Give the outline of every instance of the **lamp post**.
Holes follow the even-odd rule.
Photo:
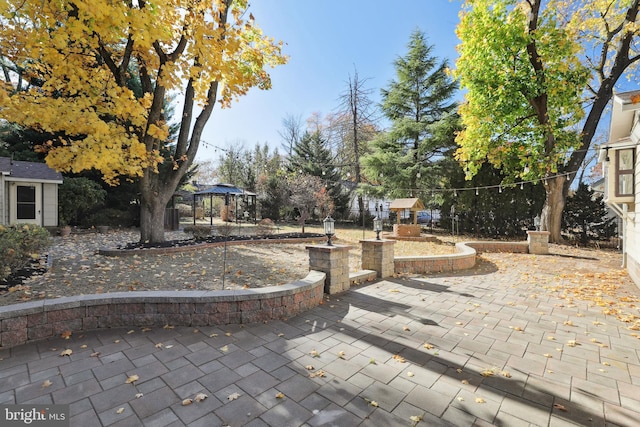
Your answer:
[[[331,240],[332,236],[334,236],[335,232],[335,220],[328,215],[327,216],[323,221],[324,233],[327,237],[328,238],[327,242],[327,246],[333,246]]]
[[[382,230],[382,219],[378,216],[376,216],[373,220],[373,230],[376,234],[376,240],[380,240],[380,233]]]

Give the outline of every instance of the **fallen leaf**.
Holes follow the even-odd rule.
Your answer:
[[[465,385],[469,385],[469,381],[465,379],[460,382]]]
[[[167,345],[163,348],[169,349],[173,347],[175,345]]]
[[[65,331],[61,333],[61,337],[68,340],[71,337],[72,333],[71,331]]]
[[[151,328],[145,327],[146,328],[142,328],[141,331],[144,332],[148,332],[152,330]]]
[[[136,393],[135,396],[136,398],[140,398],[143,397],[143,393]]]
[[[414,373],[410,371],[408,373],[407,371],[407,376],[409,377],[413,377],[414,375]]]
[[[139,376],[135,374],[130,376],[126,379],[125,383],[128,384],[134,383],[135,381],[139,380]]]
[[[377,402],[373,400],[369,402],[370,405],[374,407],[378,407],[379,406],[378,402]]]
[[[403,326],[403,330],[406,331],[410,331],[410,328],[407,326]]]
[[[426,343],[422,346],[426,349],[430,350],[434,348],[434,345],[433,345],[429,343]]]
[[[236,392],[234,393],[233,393],[228,396],[228,400],[230,401],[238,399],[240,396],[240,394]]]
[[[116,412],[118,414],[122,414],[124,412],[125,408],[123,407],[119,408]]]
[[[88,346],[85,344],[84,344],[79,347],[82,349],[86,349]]]
[[[405,358],[397,354],[393,356],[393,359],[400,363],[404,363],[406,362]]]
[[[49,381],[48,379],[43,382],[41,387],[42,389],[47,388],[53,384],[50,380]]]
[[[233,335],[232,334],[231,332],[227,332],[226,334],[225,332],[225,336],[229,337]]]
[[[568,346],[571,347],[575,347],[577,344],[576,340],[569,340],[567,343]]]
[[[208,396],[207,394],[200,392],[202,393],[198,393],[194,398],[194,399],[196,402],[200,402],[206,399]]]
[[[311,378],[318,377],[322,378],[326,377],[326,373],[322,370],[319,370],[319,371],[311,373],[310,373],[309,377]]]
[[[189,398],[187,398],[182,401],[182,406],[187,406],[193,403],[193,399]]]
[[[70,349],[67,349],[63,351],[60,354],[60,356],[69,356],[74,352]]]
[[[176,327],[168,324],[167,324],[162,328],[167,329],[173,329]]]
[[[481,374],[484,377],[489,377],[495,375],[495,370],[491,369],[486,369],[482,371]]]
[[[95,352],[91,354],[90,357],[98,357],[100,354],[100,352]]]
[[[228,352],[229,351],[229,347],[226,345],[222,347],[221,346],[220,351],[224,352]]]
[[[553,406],[554,408],[559,410],[567,412],[565,411],[567,411],[566,407],[560,404],[554,404]]]
[[[114,343],[119,343],[120,341],[121,340],[118,339],[114,340]]]
[[[213,333],[208,336],[212,338],[219,336],[218,335],[217,333]]]
[[[308,370],[313,370],[316,368],[312,365],[306,365],[305,369],[306,368]]]
[[[477,397],[476,399],[475,397],[475,402],[478,403],[486,403],[486,402],[483,398]]]
[[[132,334],[135,333],[135,330],[130,330],[126,333],[128,334]]]
[[[160,342],[156,344],[155,343],[155,348],[163,348],[164,346],[164,344]]]
[[[574,326],[573,322],[570,320],[566,321],[565,320],[563,324],[566,326]]]
[[[345,355],[345,352],[344,351],[340,351],[339,353],[338,351],[338,356],[339,358],[344,359]]]
[[[279,399],[283,399],[285,397],[284,393],[280,392],[278,393],[277,393],[275,397]]]
[[[320,355],[318,351],[314,349],[309,352],[309,354],[313,357],[320,357]]]
[[[510,373],[511,372],[506,371],[502,371],[501,370],[500,375],[507,378],[511,378],[512,377]]]

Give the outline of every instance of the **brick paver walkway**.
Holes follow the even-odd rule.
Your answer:
[[[71,426],[358,426],[560,426],[571,425],[605,426],[632,426],[640,424],[640,340],[628,324],[602,312],[604,307],[544,289],[548,285],[586,285],[608,280],[597,260],[549,256],[490,254],[475,270],[453,275],[391,279],[358,286],[343,295],[326,300],[322,306],[289,320],[246,326],[102,330],[28,344],[9,350],[0,350],[0,404],[27,403],[70,403]],[[208,398],[185,406],[181,401],[204,392]],[[622,275],[623,288],[640,294]],[[125,382],[132,374],[139,378],[130,385]],[[64,349],[72,349],[71,356],[59,356]]]

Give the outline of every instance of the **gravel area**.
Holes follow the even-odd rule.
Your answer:
[[[306,247],[309,243],[291,244],[229,245],[226,249],[219,247],[160,255],[144,253],[125,257],[108,257],[96,254],[99,248],[115,248],[139,240],[139,233],[135,231],[114,231],[103,234],[95,233],[72,234],[68,237],[54,237],[54,243],[48,251],[50,268],[44,275],[30,278],[22,285],[11,288],[11,292],[0,294],[0,306],[29,301],[75,295],[128,291],[155,290],[213,290],[249,288],[280,285],[292,282],[306,276],[309,270],[309,257]],[[358,271],[360,262],[360,251],[352,248],[350,265],[351,271]],[[180,232],[167,232],[166,240],[189,239],[190,235]]]

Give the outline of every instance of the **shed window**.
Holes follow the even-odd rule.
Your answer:
[[[16,190],[17,204],[17,214],[16,218],[20,220],[27,220],[36,218],[36,191],[35,187],[31,186],[17,186]]]
[[[632,147],[628,149],[616,150],[616,196],[634,196],[634,169],[635,151]]]

